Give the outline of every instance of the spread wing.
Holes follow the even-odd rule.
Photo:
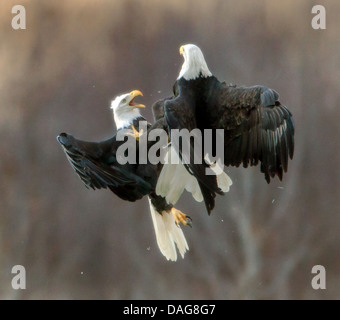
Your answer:
[[[288,156],[292,159],[294,151],[294,124],[292,115],[288,109],[279,102],[279,94],[273,90],[263,86],[245,87],[234,87],[221,84],[215,93],[215,101],[211,106],[219,110],[216,127],[225,129],[225,165],[238,166],[242,163],[245,168],[249,165],[254,166],[261,162],[261,170],[264,174],[267,182],[277,175],[281,181],[283,172],[286,172],[288,167]]]
[[[152,190],[152,186],[141,178],[132,172],[128,166],[123,166],[118,164],[115,157],[116,141],[114,138],[99,143],[82,141],[76,139],[70,135],[62,133],[57,138],[63,149],[72,167],[81,179],[87,188],[97,189],[108,188],[124,200],[134,201],[141,198]]]
[[[208,213],[210,213],[214,206],[214,200],[216,193],[223,194],[223,192],[218,188],[217,183],[216,176],[210,175],[206,175],[206,170],[209,166],[204,159],[203,153],[197,154],[199,148],[194,148],[194,141],[191,139],[182,139],[180,136],[179,139],[174,139],[172,130],[178,129],[180,133],[184,129],[186,129],[190,132],[195,129],[198,130],[197,128],[195,112],[192,101],[179,95],[177,98],[165,101],[164,105],[165,107],[165,120],[170,130],[171,142],[180,158],[183,162],[186,168],[191,175],[194,175],[198,182],[204,198],[205,203]],[[196,153],[196,158],[200,157],[201,164],[195,162],[195,151]],[[183,152],[185,146],[189,152]]]

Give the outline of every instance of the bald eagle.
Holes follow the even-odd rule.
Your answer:
[[[62,133],[57,137],[72,167],[81,179],[87,188],[97,189],[108,188],[120,198],[129,201],[136,201],[147,195],[149,200],[150,210],[155,232],[157,243],[162,254],[169,260],[176,261],[177,257],[176,246],[183,259],[185,253],[189,248],[182,230],[179,225],[180,223],[191,226],[191,218],[173,206],[185,189],[192,193],[194,198],[198,201],[203,201],[203,196],[199,189],[195,177],[191,176],[180,163],[175,165],[169,164],[163,165],[177,168],[177,179],[169,181],[178,186],[182,181],[186,181],[179,193],[177,187],[175,195],[170,187],[169,193],[165,196],[156,193],[157,182],[163,166],[162,164],[140,163],[134,164],[130,163],[120,164],[117,158],[117,150],[124,142],[117,139],[117,134],[122,130],[129,130],[126,134],[135,138],[136,147],[137,151],[139,147],[139,138],[144,134],[148,135],[153,129],[167,129],[164,117],[155,115],[155,124],[147,124],[148,131],[144,133],[140,127],[141,121],[146,121],[139,111],[144,105],[135,103],[133,99],[142,94],[138,89],[126,94],[120,95],[113,100],[111,105],[117,129],[117,133],[110,139],[100,142],[91,142],[79,140],[68,134]],[[219,177],[221,188],[225,189],[225,178]],[[147,147],[151,148],[154,142],[150,141]]]
[[[269,184],[271,178],[278,176],[281,181],[284,172],[288,170],[288,156],[292,159],[294,151],[294,124],[291,112],[286,107],[280,103],[278,93],[274,90],[264,86],[243,87],[227,85],[216,78],[210,71],[200,48],[192,44],[188,44],[180,47],[180,53],[184,58],[184,62],[174,86],[174,97],[158,102],[158,110],[163,106],[165,119],[170,129],[220,129],[224,129],[224,165],[237,167],[242,164],[245,168],[249,166],[255,166],[261,163],[260,169]],[[206,163],[202,154],[202,164],[196,164],[191,161],[186,167],[191,174],[204,184],[205,178],[202,168]],[[181,156],[181,150],[177,147],[176,151]],[[214,194],[217,188],[209,190]]]
[[[177,257],[176,245],[182,257],[189,248],[187,242],[179,224],[181,222],[185,225],[191,225],[191,218],[174,208],[172,204],[166,202],[165,198],[157,195],[155,192],[155,188],[159,174],[161,169],[160,165],[145,164],[120,164],[116,157],[117,149],[125,142],[117,140],[117,134],[105,141],[99,142],[93,142],[81,141],[66,133],[62,133],[56,138],[62,146],[71,165],[75,171],[84,183],[86,187],[94,189],[108,188],[119,197],[124,200],[131,201],[137,201],[147,194],[149,201],[150,209],[158,246],[162,254],[169,260],[176,261]],[[142,94],[139,90],[135,90],[127,94],[120,95],[113,100],[111,106],[113,110],[117,131],[131,129],[128,133],[136,138],[136,148],[138,148],[138,143],[139,137],[144,133],[139,130],[140,121],[146,121],[140,113],[139,109],[146,106],[134,102],[135,97]]]

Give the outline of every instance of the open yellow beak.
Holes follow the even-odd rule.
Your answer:
[[[184,46],[182,45],[179,49],[180,56],[181,55],[185,54],[184,53]]]
[[[131,98],[131,101],[129,102],[129,106],[136,108],[145,108],[145,105],[141,104],[136,104],[134,101],[135,97],[139,96],[143,96],[142,92],[138,90],[135,90],[129,93],[129,94]]]

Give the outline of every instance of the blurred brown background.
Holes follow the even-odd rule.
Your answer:
[[[133,0],[95,1],[86,0],[20,1],[27,11],[27,29],[15,31],[11,28],[12,6],[20,3],[6,0],[0,2],[0,220],[0,298],[12,299],[59,298],[159,299],[340,299],[340,235],[339,110],[340,40],[340,1],[241,1]],[[115,130],[109,104],[113,96],[139,88],[145,95],[140,101],[149,106],[157,99],[169,95],[182,63],[178,48],[184,43],[195,43],[202,48],[211,71],[221,80],[242,85],[264,84],[276,89],[281,94],[281,100],[293,113],[296,126],[296,153],[282,184],[276,179],[268,186],[258,168],[244,169],[226,168],[234,183],[229,193],[217,199],[216,207],[211,216],[207,216],[204,206],[185,194],[177,206],[193,218],[193,229],[184,228],[190,249],[184,260],[175,263],[167,262],[158,251],[146,198],[135,203],[124,202],[108,191],[88,191],[72,170],[55,136],[64,131],[84,140],[101,140],[111,136]],[[27,289],[15,291],[11,286],[11,267],[18,264],[24,265],[27,272]],[[313,30],[311,9],[314,4],[323,4],[327,11],[327,30]],[[319,264],[325,266],[327,273],[327,290],[313,290],[311,268]],[[151,122],[151,108],[144,113]]]

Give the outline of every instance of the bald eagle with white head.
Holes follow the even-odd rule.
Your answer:
[[[138,89],[116,97],[111,104],[117,129],[117,133],[112,138],[99,142],[91,142],[79,140],[68,134],[62,133],[57,137],[72,167],[84,183],[87,188],[97,189],[108,188],[121,199],[134,202],[148,195],[151,215],[158,246],[162,254],[169,260],[177,261],[177,248],[182,258],[189,248],[182,230],[179,225],[182,221],[183,225],[191,225],[191,219],[166,201],[164,197],[158,196],[155,192],[156,183],[161,170],[161,165],[143,164],[120,164],[117,158],[117,150],[124,142],[117,139],[117,134],[120,130],[127,130],[126,135],[132,135],[136,140],[136,147],[138,151],[138,143],[140,136],[147,133],[139,129],[140,121],[146,121],[139,111],[144,105],[135,103],[134,99],[142,94]],[[150,128],[150,123],[146,126]]]
[[[180,47],[180,53],[184,58],[184,62],[174,86],[174,97],[165,99],[158,103],[163,106],[165,119],[170,129],[185,129],[192,130],[198,128],[203,132],[204,129],[224,129],[224,165],[239,167],[242,163],[243,167],[260,165],[260,169],[268,183],[276,176],[282,181],[283,172],[287,172],[288,166],[288,158],[292,159],[294,151],[294,124],[291,112],[280,102],[278,93],[274,90],[262,85],[248,87],[229,85],[219,81],[210,71],[200,48],[193,44],[188,44]],[[202,164],[195,164],[192,160],[186,167],[204,186],[206,177],[203,168],[207,164],[202,153]],[[181,156],[181,149],[175,151]],[[216,193],[216,189],[210,189],[212,193]]]
[[[138,154],[139,140],[143,134],[147,136],[152,129],[167,129],[164,117],[156,115],[154,124],[147,123],[147,132],[143,132],[140,128],[141,122],[146,122],[145,118],[140,114],[140,109],[146,106],[135,103],[135,98],[143,94],[138,90],[115,97],[111,104],[117,129],[117,133],[110,139],[99,142],[92,142],[79,140],[66,133],[61,133],[57,138],[63,149],[70,164],[87,188],[98,189],[108,189],[122,199],[133,202],[147,196],[149,201],[151,215],[158,247],[167,260],[177,261],[177,249],[183,258],[189,248],[180,224],[191,226],[191,218],[173,206],[177,201],[185,189],[192,193],[195,200],[203,201],[204,196],[200,191],[196,179],[187,172],[181,163],[175,164],[153,164],[149,162],[145,164],[135,163],[129,163],[121,164],[118,160],[117,151],[124,142],[117,138],[117,134],[123,130],[125,135],[135,137],[136,149]],[[169,185],[176,185],[177,189],[169,188],[166,196],[158,194],[156,190],[157,182],[163,167],[168,171],[167,166],[176,168],[177,175],[168,181]],[[226,188],[225,182],[230,183],[225,176],[220,174],[218,180],[220,181],[219,185],[224,191]],[[154,142],[150,141],[146,147],[151,148]]]

